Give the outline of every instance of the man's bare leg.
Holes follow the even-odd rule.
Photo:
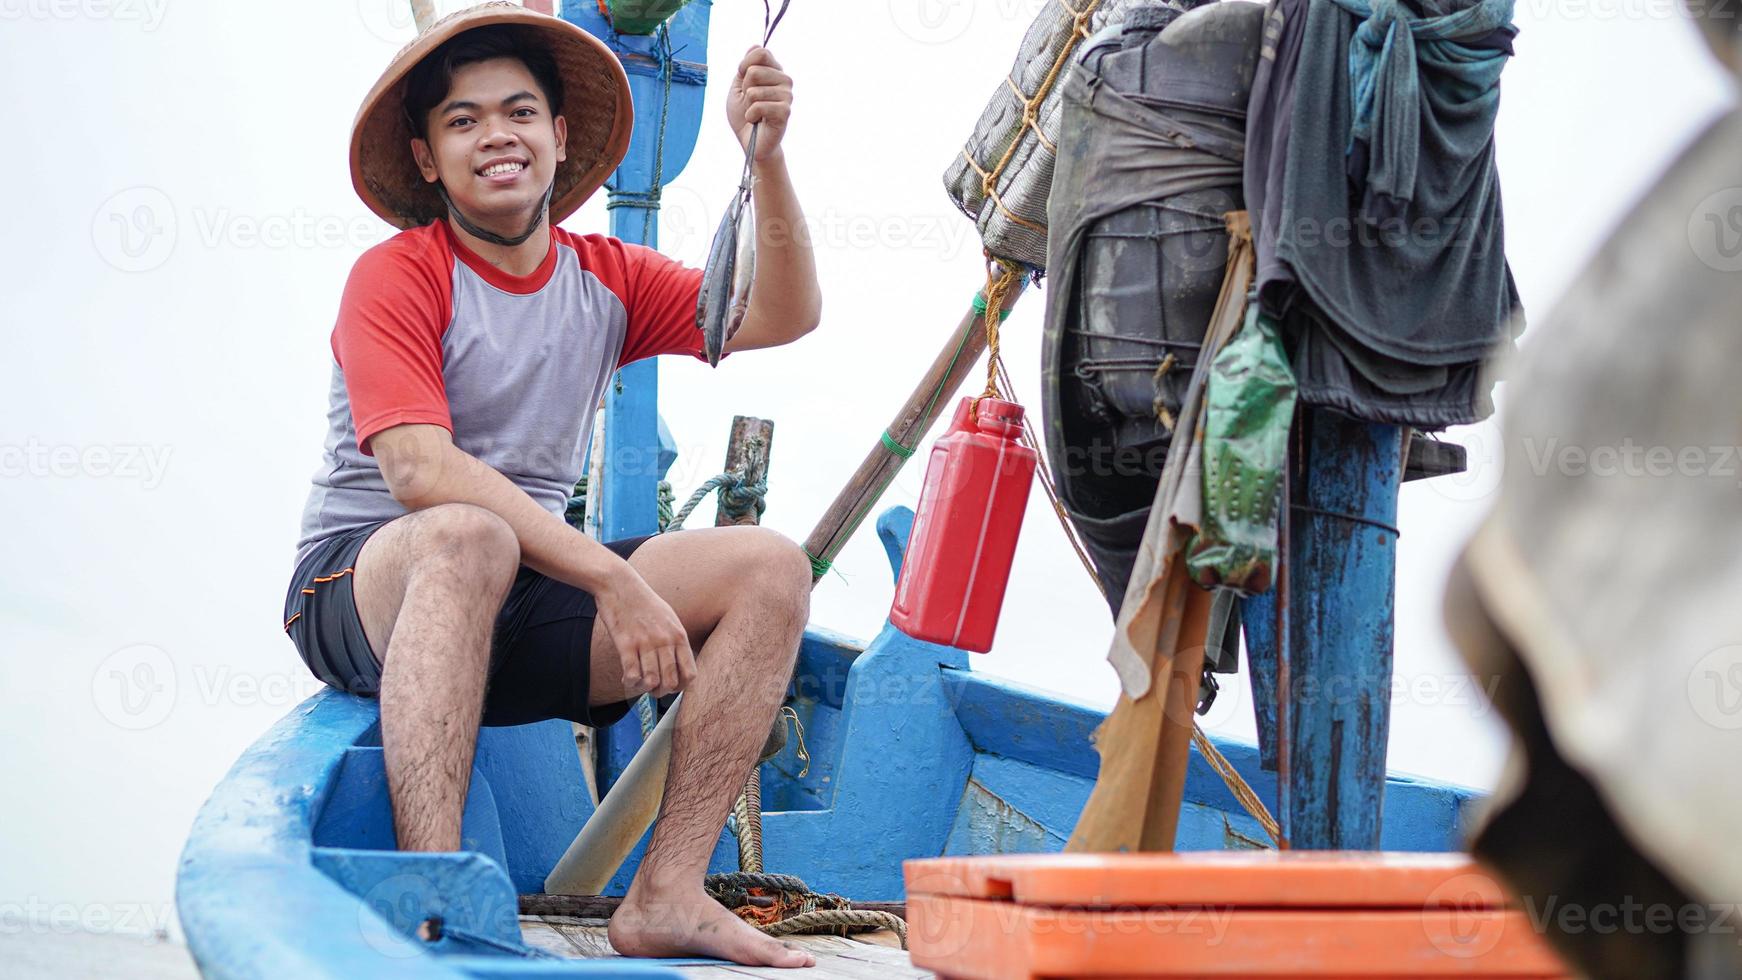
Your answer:
[[[407,851],[456,851],[461,847],[461,822],[482,710],[494,621],[519,568],[519,548],[511,527],[494,513],[465,503],[431,507],[390,522],[370,536],[357,558],[353,590],[364,632],[383,667],[380,695],[382,742],[398,847]]]
[[[673,608],[701,645],[697,651],[698,676],[682,695],[663,798],[651,842],[626,898],[610,921],[609,940],[620,953],[633,956],[707,955],[750,965],[797,967],[814,965],[814,957],[753,929],[706,894],[701,882],[728,812],[765,740],[782,699],[808,616],[811,572],[808,560],[794,543],[761,528],[724,528],[688,531],[649,542],[636,551],[630,563]],[[622,698],[620,667],[606,631],[598,624],[593,636],[594,702],[601,703]]]

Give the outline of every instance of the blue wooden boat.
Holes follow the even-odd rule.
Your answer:
[[[187,941],[201,972],[208,977],[395,977],[681,976],[682,962],[556,958],[526,945],[518,896],[542,892],[546,877],[594,809],[572,727],[563,721],[481,731],[464,816],[462,852],[434,854],[395,851],[376,702],[328,690],[299,705],[242,755],[199,813],[180,862],[176,900]],[[1069,836],[1094,784],[1100,760],[1090,740],[1103,712],[976,672],[963,651],[916,641],[887,626],[868,644],[816,627],[806,632],[787,702],[802,723],[807,764],[795,740],[761,769],[764,861],[768,870],[797,875],[813,888],[864,901],[901,901],[903,859],[922,857],[1058,851]],[[708,0],[692,0],[656,36],[618,36],[591,2],[565,5],[564,14],[618,49],[632,82],[639,116],[635,143],[612,185],[614,235],[651,244],[652,191],[683,167],[693,148],[707,66],[677,56],[706,50]],[[1457,851],[1469,790],[1391,774],[1384,784],[1381,847],[1402,851]],[[1265,833],[1194,748],[1177,838],[1182,851],[1250,847]],[[607,398],[607,458],[629,447],[660,447],[655,362],[632,364]],[[654,527],[657,472],[609,474],[596,515],[603,538],[643,533]],[[606,791],[643,740],[633,713],[591,743],[600,791]],[[1274,811],[1276,777],[1261,770],[1257,747],[1216,739],[1214,744]],[[910,510],[885,511],[875,525],[897,575],[913,518]],[[738,870],[738,850],[729,830],[715,848],[712,871]],[[638,866],[644,837],[605,891],[622,895]]]
[[[375,702],[325,690],[296,708],[245,753],[200,812],[181,861],[176,901],[190,948],[206,977],[507,976],[680,976],[661,961],[528,959],[519,928],[517,895],[535,892],[592,811],[571,726],[562,721],[482,730],[465,811],[463,853],[415,854],[395,851]],[[804,777],[794,741],[762,769],[765,862],[769,869],[797,875],[812,887],[867,901],[902,899],[901,861],[912,857],[1059,851],[1092,789],[1099,762],[1089,736],[1105,715],[1097,710],[970,670],[965,652],[915,641],[888,627],[867,645],[817,627],[806,632],[788,702],[802,719],[810,762]],[[1388,851],[1458,851],[1461,817],[1474,794],[1457,787],[1392,774],[1385,784],[1382,845]],[[1241,847],[1265,836],[1206,762],[1193,753],[1177,845],[1184,851]],[[1216,739],[1216,745],[1274,810],[1274,777],[1261,771],[1256,746]],[[897,571],[912,513],[896,507],[879,518],[877,529]],[[737,846],[728,832],[717,846],[710,870],[737,870]],[[607,890],[621,895],[639,863],[639,846]],[[416,939],[417,927],[435,917],[447,926],[438,942]],[[639,735],[632,715],[613,735]]]

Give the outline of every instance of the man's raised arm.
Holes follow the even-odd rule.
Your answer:
[[[791,114],[792,82],[766,48],[757,47],[748,52],[739,66],[727,104],[728,120],[743,145],[747,145],[751,125],[760,124],[753,167],[756,228],[743,231],[757,236],[756,270],[744,321],[723,348],[726,352],[786,345],[814,329],[821,319],[821,298],[809,233],[785,160],[783,140]]]

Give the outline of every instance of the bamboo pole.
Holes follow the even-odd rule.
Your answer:
[[[950,398],[967,378],[987,345],[983,315],[971,307],[942,347],[919,384],[898,411],[885,432],[895,443],[916,450],[938,417],[949,409]],[[890,451],[879,438],[807,538],[804,547],[813,560],[814,579],[820,579],[827,567],[859,526],[906,461],[906,457]],[[1009,310],[1020,296],[1027,280],[1020,278],[1004,297],[1003,308]]]

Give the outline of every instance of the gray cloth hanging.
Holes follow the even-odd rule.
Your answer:
[[[1522,309],[1504,251],[1503,219],[1493,140],[1500,72],[1511,52],[1510,0],[1404,6],[1397,0],[1272,0],[1266,19],[1265,48],[1250,102],[1245,192],[1254,227],[1261,303],[1285,327],[1303,402],[1330,406],[1364,419],[1434,428],[1479,420],[1492,411],[1480,367],[1522,329]]]

